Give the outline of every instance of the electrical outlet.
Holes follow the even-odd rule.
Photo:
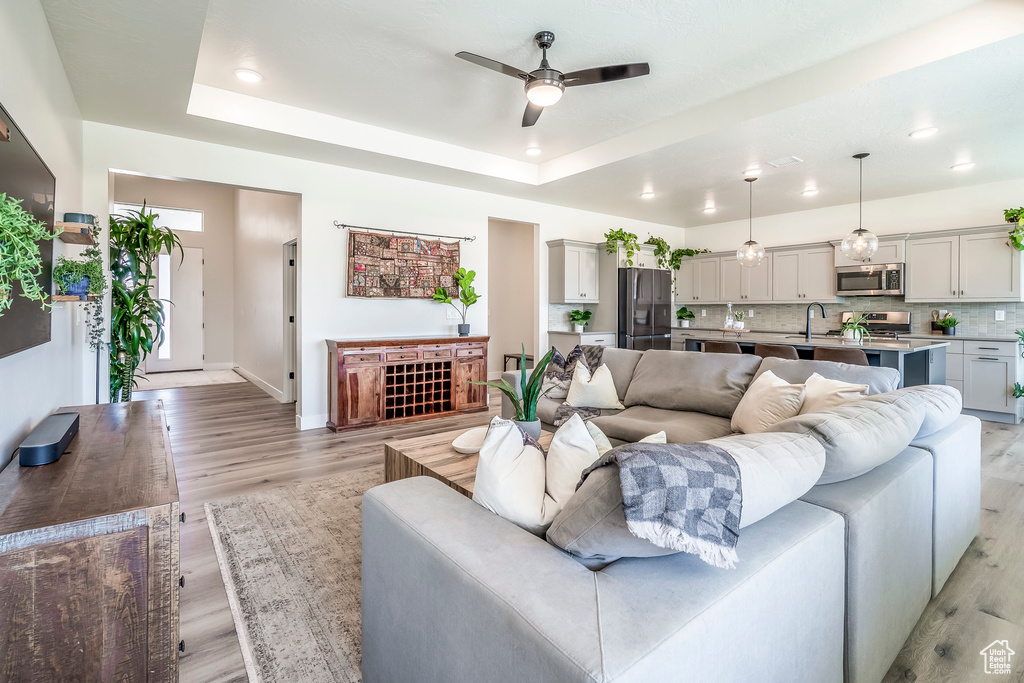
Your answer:
[[[458,312],[454,309],[449,307],[446,313],[446,319],[453,320],[461,320],[461,317]]]
[[[998,321],[1005,321],[1005,311],[1003,310],[996,310],[995,313],[995,320]]]
[[[707,313],[706,309],[701,309],[701,315],[702,317],[706,317]]]
[[[753,318],[755,313],[754,309],[748,309],[747,317],[749,318]]]

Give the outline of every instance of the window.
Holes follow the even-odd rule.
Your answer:
[[[203,232],[204,215],[201,210],[185,209],[146,205],[147,212],[157,213],[159,217],[156,222],[157,227],[166,227],[176,232],[182,231],[197,232]],[[136,204],[115,202],[113,206],[113,214],[125,214],[129,211],[141,211],[142,205]]]

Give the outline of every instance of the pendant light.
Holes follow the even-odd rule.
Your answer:
[[[736,257],[739,263],[743,266],[752,268],[757,266],[763,261],[765,254],[764,248],[757,242],[752,239],[752,184],[758,179],[755,177],[748,177],[744,179],[748,184],[749,190],[749,206],[748,241],[739,247],[736,252]]]
[[[844,238],[841,247],[842,253],[851,260],[866,262],[876,253],[879,245],[878,237],[863,227],[863,161],[870,153],[859,153],[852,157],[858,159],[860,164],[859,223],[859,227]]]

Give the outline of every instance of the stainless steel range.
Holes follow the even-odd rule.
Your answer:
[[[866,318],[865,324],[872,338],[885,339],[899,339],[899,334],[907,334],[911,332],[911,312],[870,312],[865,314]],[[854,312],[847,311],[841,313],[840,321],[844,323],[853,318]],[[827,336],[841,336],[842,332],[839,328],[827,331]]]

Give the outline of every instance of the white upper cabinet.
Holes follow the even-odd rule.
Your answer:
[[[834,251],[832,247],[813,247],[788,251],[776,251],[771,253],[772,263],[772,281],[773,301],[799,303],[816,301],[821,302],[836,302],[835,290]]]
[[[676,304],[680,306],[695,302],[712,303],[720,301],[719,290],[719,269],[721,259],[717,258],[689,259],[684,257],[681,267],[676,273],[675,298]]]
[[[727,302],[739,302],[743,301],[758,302],[769,302],[773,300],[772,289],[772,253],[767,253],[761,264],[753,268],[742,266],[733,256],[723,256],[720,260],[720,272],[721,276],[720,293],[720,300]]]
[[[720,290],[721,296],[724,301],[739,301],[744,298],[744,275],[743,271],[746,270],[735,258],[723,257],[720,260],[720,271],[721,279]]]
[[[864,265],[864,263],[877,264],[904,263],[906,259],[906,242],[905,238],[895,239],[887,239],[881,238],[877,252],[871,258],[864,262],[852,260],[846,257],[837,243],[835,247],[834,266],[855,266]]]
[[[555,240],[547,243],[549,248],[549,303],[599,303],[599,280],[598,251],[599,245],[565,240]]]
[[[685,258],[675,276],[675,301],[677,306],[683,306],[696,301],[695,284],[695,273],[696,269],[693,261]]]
[[[1009,246],[1005,230],[977,232],[920,239],[908,240],[905,297],[907,301],[940,302],[954,299],[985,302],[1022,301],[1021,274],[1021,262],[1024,255]]]
[[[635,267],[638,268],[657,268],[658,260],[654,252],[656,246],[645,244],[640,244],[630,257],[628,254],[623,242],[617,242],[617,262],[619,268]],[[605,245],[601,245],[603,249]]]

